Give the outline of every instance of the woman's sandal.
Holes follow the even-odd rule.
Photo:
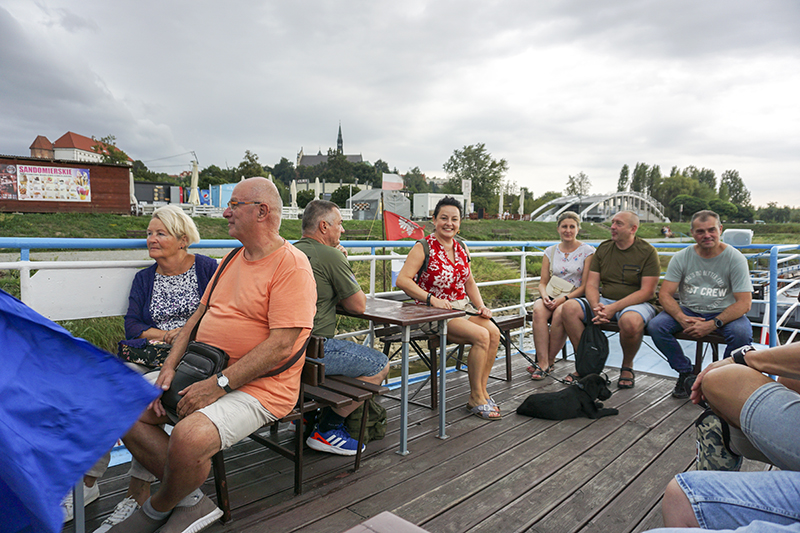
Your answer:
[[[621,367],[619,372],[629,372],[632,376],[629,378],[620,376],[618,379],[617,385],[619,389],[629,389],[634,388],[635,382],[635,375],[633,369],[628,367]],[[623,384],[622,381],[628,382],[630,383]]]
[[[531,375],[531,379],[537,381],[544,380],[550,372],[552,372],[554,365],[550,365],[546,370],[540,368],[535,370]]]
[[[467,404],[466,407],[471,413],[485,420],[489,420],[494,421],[501,420],[501,416],[499,412],[493,407],[488,403],[482,405],[471,407]]]
[[[578,372],[573,372],[569,374],[563,379],[566,384],[571,385],[581,379],[581,376],[576,373]]]

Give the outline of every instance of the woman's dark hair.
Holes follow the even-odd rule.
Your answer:
[[[437,217],[441,207],[444,206],[454,206],[458,208],[459,212],[459,216],[463,218],[463,211],[461,203],[453,197],[449,196],[445,196],[436,204],[433,215],[433,219]]]

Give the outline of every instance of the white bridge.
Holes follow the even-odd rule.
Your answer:
[[[575,196],[560,197],[543,204],[531,214],[531,221],[546,222],[556,221],[559,215],[565,211],[572,211],[577,212],[582,220],[601,222],[608,220],[620,211],[631,211],[637,214],[642,222],[671,222],[665,214],[666,210],[663,205],[651,196],[637,192],[618,192],[609,195]]]

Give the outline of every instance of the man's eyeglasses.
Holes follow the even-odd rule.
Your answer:
[[[230,201],[226,204],[231,210],[235,210],[238,207],[242,205],[258,205],[263,203],[265,202],[255,201]]]

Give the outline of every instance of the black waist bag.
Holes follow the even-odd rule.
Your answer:
[[[229,357],[225,351],[207,344],[195,341],[191,341],[188,345],[185,353],[175,370],[175,375],[168,390],[162,394],[161,401],[167,411],[177,416],[176,407],[182,396],[178,393],[192,384],[209,378],[222,371],[227,365]]]

